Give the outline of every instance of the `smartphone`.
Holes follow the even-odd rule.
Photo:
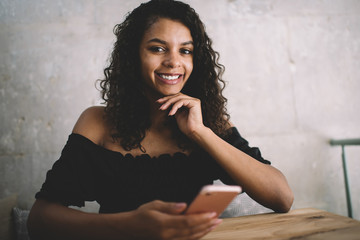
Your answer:
[[[185,212],[185,214],[191,214],[209,212],[216,212],[218,217],[225,209],[238,194],[241,193],[241,186],[217,185],[206,185],[201,189],[199,193],[189,206]]]

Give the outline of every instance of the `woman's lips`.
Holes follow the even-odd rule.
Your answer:
[[[183,74],[170,74],[160,73],[156,73],[156,77],[162,82],[166,84],[173,85],[174,85],[180,82],[183,78]]]

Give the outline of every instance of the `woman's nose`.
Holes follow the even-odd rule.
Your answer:
[[[163,63],[166,67],[173,68],[179,67],[180,65],[180,56],[179,56],[180,54],[176,52],[169,52],[166,56],[166,57]]]

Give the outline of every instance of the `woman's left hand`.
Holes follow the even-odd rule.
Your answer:
[[[191,138],[194,133],[204,127],[202,117],[201,104],[200,100],[183,94],[179,92],[178,94],[161,98],[156,101],[161,105],[159,110],[169,110],[169,116],[175,116],[179,129],[186,135]]]

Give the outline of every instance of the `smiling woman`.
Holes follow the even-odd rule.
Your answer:
[[[125,150],[130,151],[134,149],[139,149],[144,152],[150,151],[144,147],[144,139],[149,128],[154,122],[150,117],[150,105],[164,94],[154,91],[151,95],[149,91],[155,89],[144,82],[151,79],[151,75],[155,74],[152,78],[153,84],[161,85],[163,89],[170,89],[169,83],[187,82],[182,84],[182,88],[166,94],[182,93],[200,100],[204,124],[210,128],[218,135],[227,135],[229,116],[225,108],[226,98],[221,94],[225,83],[221,78],[223,67],[217,60],[219,54],[212,49],[211,41],[206,32],[203,24],[194,10],[189,5],[174,1],[151,1],[133,10],[127,17],[124,22],[115,26],[114,32],[117,38],[111,58],[111,63],[105,70],[105,79],[101,81],[102,95],[107,104],[105,109],[107,118],[114,127],[111,136],[117,139]],[[190,145],[188,140],[180,131],[173,131],[172,136],[180,146]],[[171,81],[175,76],[167,73],[183,74],[177,80]],[[162,66],[162,72],[157,68]],[[149,67],[158,69],[143,69]],[[169,121],[175,126],[174,121]],[[180,68],[177,64],[183,64]],[[144,78],[144,74],[150,75]],[[160,64],[154,67],[153,64]],[[157,81],[154,76],[158,76]]]
[[[37,199],[30,213],[28,224],[29,232],[34,239],[199,239],[221,223],[214,212],[184,215],[187,205],[193,200],[200,189],[218,179],[229,185],[240,185],[250,196],[261,204],[278,212],[287,212],[291,207],[293,196],[285,178],[280,171],[270,166],[270,162],[264,159],[257,148],[251,148],[231,123],[225,107],[226,100],[221,93],[225,82],[220,78],[224,68],[217,61],[218,55],[212,48],[211,43],[197,14],[189,5],[174,0],[153,0],[139,6],[130,13],[123,22],[115,27],[116,41],[109,66],[104,70],[105,78],[101,81],[102,95],[106,107],[90,107],[82,113],[73,129],[59,159],[48,172],[42,188],[36,195]],[[67,206],[84,206],[84,201],[97,201],[100,205],[100,214],[91,214],[72,209]]]

